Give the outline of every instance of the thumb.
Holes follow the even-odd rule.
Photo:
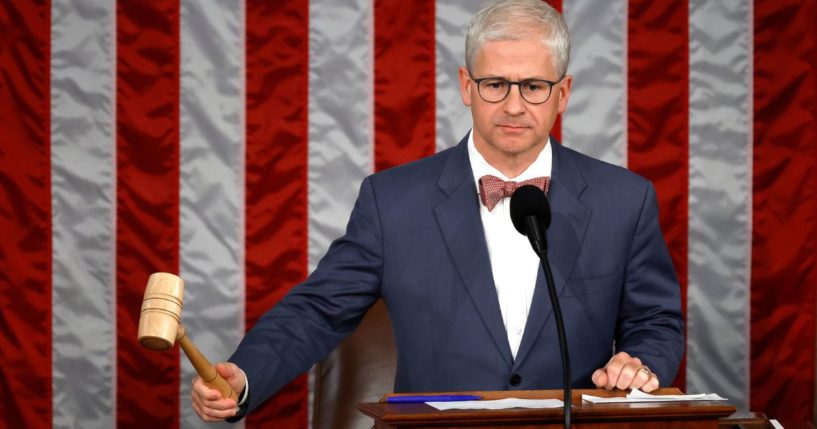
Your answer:
[[[606,386],[608,379],[607,372],[603,369],[597,369],[592,375],[591,379],[596,387],[599,388]]]
[[[216,364],[215,367],[216,371],[224,378],[237,393],[244,389],[245,377],[242,370],[238,366],[231,362],[222,362]]]
[[[237,373],[240,374],[238,367],[234,364],[230,362],[222,362],[214,364],[218,373],[224,378],[228,380],[234,377]]]

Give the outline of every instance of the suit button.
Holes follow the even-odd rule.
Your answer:
[[[516,373],[514,373],[511,377],[509,381],[510,385],[513,386],[517,386],[521,383],[522,379],[520,375]]]

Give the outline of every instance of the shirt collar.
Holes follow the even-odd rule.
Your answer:
[[[552,151],[551,142],[549,138],[545,146],[531,165],[519,175],[512,179],[507,177],[497,169],[488,163],[479,151],[475,147],[473,135],[473,130],[470,130],[468,138],[468,150],[469,158],[475,182],[478,190],[479,178],[485,175],[492,175],[506,181],[511,180],[519,182],[532,178],[551,175],[552,165]]]

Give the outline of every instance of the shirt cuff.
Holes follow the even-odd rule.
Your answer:
[[[244,376],[245,382],[244,388],[239,395],[238,409],[237,413],[233,416],[225,420],[230,423],[234,423],[239,421],[245,417],[248,411],[249,385],[248,379],[246,375],[242,369],[241,371]]]
[[[242,391],[237,406],[241,406],[245,404],[248,398],[249,394],[249,384],[248,379],[244,371],[239,368],[239,369],[244,377],[245,382],[244,384],[244,388]]]

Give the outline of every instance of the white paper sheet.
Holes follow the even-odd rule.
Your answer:
[[[728,400],[714,393],[710,394],[674,395],[654,395],[642,392],[637,389],[633,389],[626,397],[600,397],[591,395],[583,394],[581,399],[593,403],[616,403],[639,402],[664,402],[687,401],[703,401],[701,400],[713,401]]]
[[[460,409],[499,409],[522,408],[559,408],[564,406],[563,401],[556,399],[530,399],[507,398],[498,400],[457,401],[445,402],[425,402],[429,405],[439,410]]]

